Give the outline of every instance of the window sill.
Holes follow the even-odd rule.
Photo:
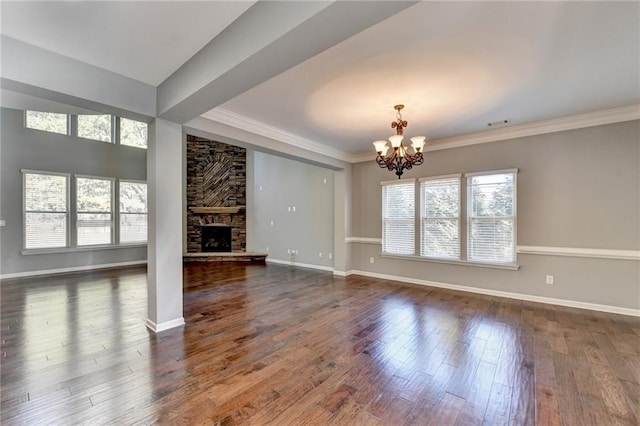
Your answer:
[[[112,245],[90,246],[76,247],[72,248],[68,247],[61,248],[41,249],[23,249],[21,252],[22,255],[36,255],[60,253],[71,253],[93,251],[135,248],[146,247],[148,243],[134,243],[130,244]]]
[[[514,270],[519,270],[519,264],[509,264],[487,263],[471,261],[434,258],[412,255],[399,255],[384,253],[380,253],[380,257],[406,260],[428,262],[448,264],[465,266],[480,267],[493,269]]]

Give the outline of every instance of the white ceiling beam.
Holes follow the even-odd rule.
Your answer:
[[[218,106],[230,99],[408,7],[417,1],[387,1],[365,2],[352,1],[322,2],[276,2],[264,1],[255,4],[188,61],[158,87],[157,114],[161,118],[180,123],[185,123]]]
[[[201,117],[197,117],[183,125],[183,131],[188,134],[205,138],[266,153],[300,161],[319,166],[336,170],[348,167],[349,163],[344,161],[309,150],[303,147],[293,146],[283,141],[254,133],[222,123],[214,121]]]
[[[83,108],[125,116],[146,121],[155,116],[156,100],[156,88],[152,86],[124,76],[82,62],[3,35],[1,39],[2,44],[1,61],[1,84],[3,89]]]

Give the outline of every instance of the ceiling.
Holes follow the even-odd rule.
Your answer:
[[[405,103],[404,117],[409,123],[405,135],[425,135],[430,139],[440,139],[487,130],[487,123],[510,119],[510,126],[609,109],[640,104],[640,2],[419,2],[223,103],[204,117],[234,116],[236,123],[254,123],[351,155],[371,151],[371,141],[391,136],[390,122],[395,118],[394,104]],[[241,1],[219,2],[6,2],[2,3],[2,34],[155,86],[157,86],[256,2]]]

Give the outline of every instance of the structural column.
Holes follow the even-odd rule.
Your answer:
[[[182,125],[156,118],[150,125],[149,143],[147,155],[148,211],[148,318],[146,322],[147,327],[156,332],[184,325],[183,310],[182,228],[183,209],[182,184]]]
[[[346,165],[344,169],[335,171],[334,174],[334,275],[341,276],[348,276],[351,272],[351,244],[346,243],[346,238],[351,235],[351,165]]]

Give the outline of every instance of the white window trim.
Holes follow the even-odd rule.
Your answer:
[[[145,121],[135,119],[127,117],[119,116],[113,116],[117,119],[115,120],[117,127],[114,131],[114,136],[117,135],[116,141],[114,143],[120,146],[130,148],[141,149],[148,150],[149,140],[149,123]],[[123,118],[130,121],[135,121],[141,123],[147,124],[147,135],[146,144],[144,147],[136,146],[132,145],[122,144],[121,139],[121,119]],[[132,183],[133,181],[128,180]]]
[[[461,173],[454,173],[456,174],[438,175],[439,176],[424,177],[419,179],[419,182],[422,182],[434,180],[448,179],[457,178],[462,178],[463,174]]]
[[[61,247],[51,248],[51,250],[69,249],[71,242],[70,238],[71,232],[70,220],[71,214],[70,196],[71,182],[71,173],[50,172],[27,169],[21,169],[22,177],[22,245],[23,251],[42,250],[50,250],[43,248],[38,248],[30,249],[26,248],[26,218],[27,214],[26,205],[26,189],[25,187],[27,174],[35,174],[66,177],[67,181],[66,192],[66,213],[67,217],[66,224],[66,247]]]
[[[124,243],[126,244],[114,245],[98,245],[74,247],[42,249],[24,249],[21,251],[21,255],[40,255],[44,254],[67,253],[109,250],[147,247],[147,243]]]
[[[424,256],[418,254],[408,255],[389,253],[382,251],[378,254],[382,257],[393,258],[414,261],[421,261],[447,264],[510,270],[518,270],[520,267],[517,261],[517,176],[519,171],[516,167],[507,169],[472,172],[458,173],[419,178],[419,182],[455,177],[460,179],[460,189],[459,193],[460,201],[460,259],[444,258]],[[468,244],[468,224],[469,220],[468,207],[468,177],[512,173],[514,177],[513,184],[513,207],[514,239],[513,243],[514,251],[513,257],[514,261],[505,263],[467,260]],[[415,209],[415,216],[418,226],[414,229],[417,235],[415,242],[417,249],[416,253],[421,253],[420,247],[421,241],[421,209]],[[416,178],[380,182],[381,186],[405,183],[416,182]],[[422,196],[419,186],[415,190]],[[465,193],[464,204],[462,198],[463,190]],[[420,197],[419,201],[421,206],[422,201]],[[461,215],[465,211],[464,217]],[[462,226],[464,218],[464,227]]]
[[[30,109],[24,109],[23,112],[23,127],[31,131],[35,131],[65,136],[71,136],[72,131],[71,130],[71,114],[65,113],[59,113],[51,111],[41,111]],[[36,112],[48,113],[57,114],[61,114],[66,115],[66,122],[67,120],[66,129],[66,133],[62,133],[54,132],[47,130],[39,129],[27,126],[27,114],[29,111]]]
[[[72,137],[85,142],[89,141],[94,142],[106,143],[131,148],[142,149],[147,150],[149,142],[149,123],[143,120],[105,113],[100,113],[95,115],[111,115],[111,141],[106,141],[79,136],[78,131],[78,115],[91,115],[93,114],[74,113],[76,114],[50,111],[44,111],[25,109],[23,112],[23,128],[30,130],[54,134]],[[62,114],[67,116],[67,122],[66,133],[61,133],[40,129],[33,128],[27,126],[27,114],[29,111],[45,113]],[[146,144],[144,147],[121,144],[121,135],[120,122],[122,118],[132,121],[143,123],[147,125],[147,137]]]
[[[400,179],[388,181],[384,181],[380,182],[380,185],[383,186],[399,185],[401,184],[414,183],[415,185],[416,179],[417,178],[409,178],[407,179]]]
[[[511,169],[492,170],[486,171],[470,172],[466,172],[462,174],[466,179],[466,177],[481,176],[485,175],[502,174],[513,173],[516,177],[519,172],[520,171],[516,168],[509,168]]]
[[[419,261],[455,265],[479,267],[495,269],[516,270],[520,269],[520,265],[516,263],[496,263],[449,259],[443,258],[437,258],[424,256],[410,255],[400,255],[382,252],[378,254],[383,257],[415,261]]]
[[[90,141],[104,143],[114,145],[120,145],[118,140],[117,142],[115,136],[114,124],[116,120],[115,115],[106,113],[99,113],[97,114],[74,114],[75,122],[74,134],[72,135],[79,139],[83,141]],[[106,141],[98,139],[89,138],[84,136],[79,136],[79,127],[78,116],[88,116],[90,115],[106,115],[110,116],[111,128],[110,136],[110,140]]]
[[[149,241],[124,243],[119,243],[119,224],[119,200],[116,196],[119,189],[119,182],[139,183],[148,185],[148,181],[142,180],[113,178],[115,177],[98,176],[46,171],[27,169],[21,169],[22,177],[22,249],[20,253],[24,255],[34,255],[58,253],[69,253],[78,252],[147,247]],[[63,247],[43,248],[26,248],[26,209],[25,186],[25,175],[30,173],[45,175],[62,176],[67,178],[67,218],[66,235],[67,245]],[[81,246],[77,246],[77,225],[76,218],[78,213],[77,208],[76,191],[78,178],[108,180],[112,181],[111,202],[112,239],[110,244],[101,244]],[[118,202],[117,210],[115,203]],[[149,214],[147,209],[147,219]]]
[[[506,265],[517,264],[517,222],[518,224],[517,215],[517,178],[519,171],[516,167],[510,169],[506,169],[491,171],[464,173],[467,194],[466,197],[467,210],[470,208],[468,191],[469,191],[468,177],[501,174],[506,174],[513,173],[513,251],[512,258],[514,259],[514,263],[494,263],[498,265]],[[465,251],[466,257],[468,257],[469,237],[469,228],[470,216],[468,210],[466,216],[466,223],[465,227],[466,231],[466,246],[467,250]],[[490,262],[479,262],[481,263],[485,263],[490,265],[495,264]],[[471,262],[478,262],[476,261],[468,261]]]

